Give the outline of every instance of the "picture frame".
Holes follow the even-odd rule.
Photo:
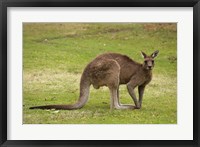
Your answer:
[[[0,102],[1,106],[0,113],[0,145],[3,146],[47,146],[72,146],[76,147],[83,146],[140,146],[144,147],[151,146],[185,146],[189,147],[194,146],[199,146],[199,136],[200,130],[199,126],[200,118],[199,116],[200,112],[200,108],[198,107],[200,104],[198,91],[200,82],[199,80],[200,64],[200,54],[199,50],[200,48],[199,44],[200,40],[200,4],[199,0],[172,0],[174,1],[166,0],[161,1],[157,0],[139,0],[141,1],[133,0],[124,0],[126,1],[118,0],[106,0],[108,1],[100,0],[95,1],[89,0],[58,0],[60,1],[52,0],[30,0],[26,1],[20,0],[3,0],[0,4],[0,9],[1,13],[0,18],[1,37],[0,42],[1,48],[0,61],[0,65],[1,70],[0,75],[1,82],[0,95],[1,95]],[[124,7],[193,7],[193,74],[194,78],[193,83],[193,93],[194,97],[193,102],[193,140],[114,140],[116,141],[110,140],[8,140],[7,137],[8,132],[7,131],[7,95],[8,97],[7,89],[8,83],[7,74],[9,74],[7,71],[7,64],[9,59],[7,56],[7,7],[51,7],[52,9],[55,7],[119,7],[117,8]]]

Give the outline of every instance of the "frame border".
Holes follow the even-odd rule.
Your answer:
[[[172,146],[192,147],[192,146],[197,147],[200,145],[200,136],[199,138],[200,129],[199,125],[200,119],[199,115],[200,113],[200,107],[199,92],[199,88],[200,80],[198,75],[200,74],[200,44],[200,0],[136,0],[95,0],[97,1],[91,0],[35,0],[0,0],[0,121],[0,140],[0,146],[5,147],[34,146],[38,146],[38,147],[47,145],[56,146],[71,146],[75,147],[84,146],[137,146],[145,147],[150,146],[166,146],[174,147]],[[116,141],[108,140],[84,140],[86,141],[80,140],[40,140],[7,140],[7,7],[193,7],[193,65],[193,75],[195,80],[193,80],[193,93],[194,97],[193,102],[193,140],[158,140],[160,141],[152,140],[123,140],[125,141],[120,140]]]

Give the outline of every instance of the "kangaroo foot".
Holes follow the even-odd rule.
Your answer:
[[[117,107],[115,106],[116,109],[134,109],[134,106],[132,105],[118,105]]]

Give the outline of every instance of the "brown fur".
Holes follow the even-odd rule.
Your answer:
[[[142,52],[144,59],[144,63],[142,64],[136,62],[131,59],[127,56],[116,53],[106,53],[98,56],[86,66],[82,74],[80,85],[80,93],[79,100],[75,104],[69,105],[57,105],[37,106],[29,108],[31,109],[60,109],[67,110],[78,109],[83,107],[87,101],[89,96],[89,91],[90,85],[97,89],[102,86],[107,86],[110,91],[111,101],[110,108],[123,109],[140,109],[142,104],[142,100],[145,87],[152,79],[152,69],[154,65],[154,59],[157,55],[159,51],[155,51],[151,56],[147,56],[146,54]],[[119,99],[119,84],[127,84],[127,89],[135,104],[135,106],[131,105],[124,105],[120,104]],[[139,100],[136,98],[134,90],[138,86],[139,96]]]

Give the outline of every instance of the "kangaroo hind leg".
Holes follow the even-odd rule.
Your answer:
[[[110,95],[111,103],[110,107],[112,111],[113,107],[116,109],[132,109],[135,107],[132,105],[121,105],[119,101],[119,84],[120,68],[119,64],[116,61],[112,60],[108,62],[111,64],[112,63],[111,69],[110,67],[107,73],[110,73],[106,76],[105,80],[106,78],[106,84],[108,87],[110,91]]]

